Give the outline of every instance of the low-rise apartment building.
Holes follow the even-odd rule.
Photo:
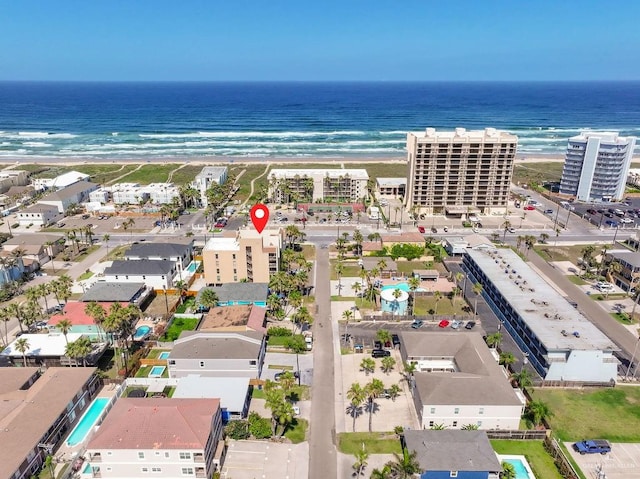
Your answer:
[[[28,233],[24,234],[17,234],[2,244],[2,249],[10,253],[18,249],[23,250],[22,258],[38,262],[41,265],[47,263],[51,258],[61,252],[64,248],[65,239],[64,235],[53,233],[37,233]]]
[[[606,383],[616,380],[618,363],[613,353],[618,349],[610,339],[576,309],[511,249],[472,250],[468,249],[463,258],[463,267],[471,284],[479,282],[483,288],[483,297],[519,347],[527,356],[529,362],[545,381],[596,383]]]
[[[615,285],[628,292],[632,289],[637,289],[640,282],[640,252],[623,249],[618,250],[611,250],[606,253],[606,260],[618,263],[620,266],[620,271],[613,272],[612,275]]]
[[[26,479],[36,476],[44,463],[46,456],[53,453],[68,432],[79,419],[99,389],[101,383],[94,373],[96,368],[63,368],[51,367],[41,372],[40,368],[2,367],[0,371],[0,442],[0,477],[14,479]]]
[[[205,245],[202,252],[205,280],[207,285],[219,285],[243,280],[268,283],[272,274],[278,271],[283,238],[281,230],[265,230],[261,234],[252,229],[242,229],[229,236],[210,238]]]
[[[13,187],[18,187],[25,186],[29,184],[29,176],[27,171],[21,170],[6,169],[1,171],[0,172],[0,194],[6,193]]]
[[[141,260],[135,261],[117,260],[112,262],[112,265],[106,268],[104,272],[104,280],[109,282],[143,283],[147,286],[159,291],[166,289],[172,289],[174,286],[174,280],[177,272],[177,268],[175,262],[164,260]]]
[[[55,206],[59,213],[66,214],[71,205],[79,205],[82,203],[89,201],[89,197],[90,193],[98,189],[98,185],[87,181],[81,181],[48,194],[38,201],[38,204]]]
[[[54,223],[63,218],[63,214],[59,211],[57,206],[46,204],[42,204],[38,203],[27,208],[17,213],[18,223],[22,226],[27,226],[31,225],[39,227],[46,227]]]
[[[369,179],[367,171],[362,169],[272,169],[269,174],[269,196],[274,202],[285,203],[293,201],[304,202],[322,202],[329,203],[360,202],[367,194],[367,183]]]
[[[219,399],[201,399],[147,398],[143,400],[135,398],[123,398],[118,400],[88,444],[85,457],[94,477],[127,479],[141,477],[168,478],[179,478],[188,477],[210,479],[218,467],[223,446],[221,442],[223,426]]]
[[[505,212],[510,193],[510,187],[518,140],[516,136],[491,128],[479,131],[468,131],[463,128],[457,128],[453,131],[439,132],[432,128],[427,128],[423,133],[408,133],[407,138],[408,170],[405,203],[408,210],[426,214],[444,214],[460,216],[475,213],[491,214]]]
[[[377,192],[381,196],[404,197],[406,189],[407,180],[406,177],[397,178],[393,177],[389,178],[384,178],[380,177],[376,179]]]
[[[71,171],[52,178],[37,178],[33,180],[34,187],[38,190],[50,189],[51,190],[60,190],[66,188],[79,182],[88,182],[90,179],[90,175],[76,171]]]
[[[526,401],[521,392],[511,386],[508,375],[491,353],[479,333],[467,332],[428,332],[422,333],[403,334],[401,350],[403,361],[416,364],[416,371],[413,376],[412,391],[415,407],[423,428],[431,428],[437,425],[443,425],[450,429],[459,429],[467,425],[473,425],[480,429],[518,429]]]
[[[163,260],[175,263],[179,277],[190,263],[193,256],[193,247],[194,241],[190,239],[183,240],[177,239],[172,239],[171,241],[163,242],[148,242],[133,244],[124,254],[125,260],[131,260],[135,261],[142,260]]]
[[[228,176],[228,170],[226,166],[206,166],[196,176],[191,185],[200,193],[200,202],[202,207],[206,208],[208,204],[207,194],[206,194],[213,184],[223,185],[226,181]]]

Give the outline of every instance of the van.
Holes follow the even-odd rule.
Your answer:
[[[596,284],[596,288],[601,292],[610,292],[614,290],[614,286],[610,283],[606,282],[599,282],[597,283]]]

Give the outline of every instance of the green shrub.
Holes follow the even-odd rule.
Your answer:
[[[268,329],[268,332],[267,330],[269,336],[279,337],[283,337],[292,336],[293,332],[289,329],[284,327],[275,326]]]
[[[301,353],[306,351],[306,341],[302,335],[296,335],[287,338],[285,342],[285,347],[290,350],[297,353]]]
[[[225,435],[233,439],[237,440],[248,439],[250,436],[249,429],[249,425],[247,421],[243,420],[231,420],[227,425],[224,430]]]
[[[249,431],[252,436],[257,439],[263,439],[272,437],[272,431],[271,422],[268,418],[263,418],[256,412],[249,413],[248,422]]]

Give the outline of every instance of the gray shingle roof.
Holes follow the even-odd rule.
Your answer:
[[[43,201],[60,201],[68,198],[82,192],[94,190],[98,188],[98,185],[94,183],[84,181],[80,181],[67,187],[57,191],[51,193],[42,198]]]
[[[422,471],[472,471],[497,473],[501,471],[501,466],[485,432],[476,430],[406,430],[404,434],[406,445],[409,450],[417,452],[417,459]]]
[[[151,256],[164,258],[181,257],[189,252],[190,248],[190,243],[161,243],[151,242],[149,243],[143,243],[133,244],[124,254],[125,257],[138,257],[142,258]]]
[[[268,293],[268,283],[227,283],[220,286],[212,287],[218,296],[219,302],[223,303],[230,301],[247,301],[249,302],[266,301]]]
[[[174,262],[166,260],[117,260],[112,262],[112,266],[105,268],[105,275],[167,275],[171,272],[175,265]]]
[[[142,283],[122,283],[98,281],[91,286],[84,294],[81,299],[82,302],[88,302],[92,301],[101,302],[130,302],[145,285]]]
[[[261,349],[261,345],[264,335],[263,333],[250,331],[244,332],[211,332],[183,331],[171,351],[169,359],[255,359],[259,357]]]

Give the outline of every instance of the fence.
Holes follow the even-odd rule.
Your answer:
[[[552,431],[544,429],[542,430],[487,430],[486,432],[489,439],[518,440],[544,440],[548,438],[551,432]]]
[[[547,436],[543,442],[545,448],[553,458],[555,463],[561,474],[566,479],[579,479],[579,476],[575,469],[556,440],[557,439]]]
[[[542,380],[538,380],[534,381],[533,385],[538,388],[564,388],[562,389],[571,388],[577,389],[594,388],[612,388],[616,386],[615,380],[604,382],[593,382],[571,381],[556,381]]]

